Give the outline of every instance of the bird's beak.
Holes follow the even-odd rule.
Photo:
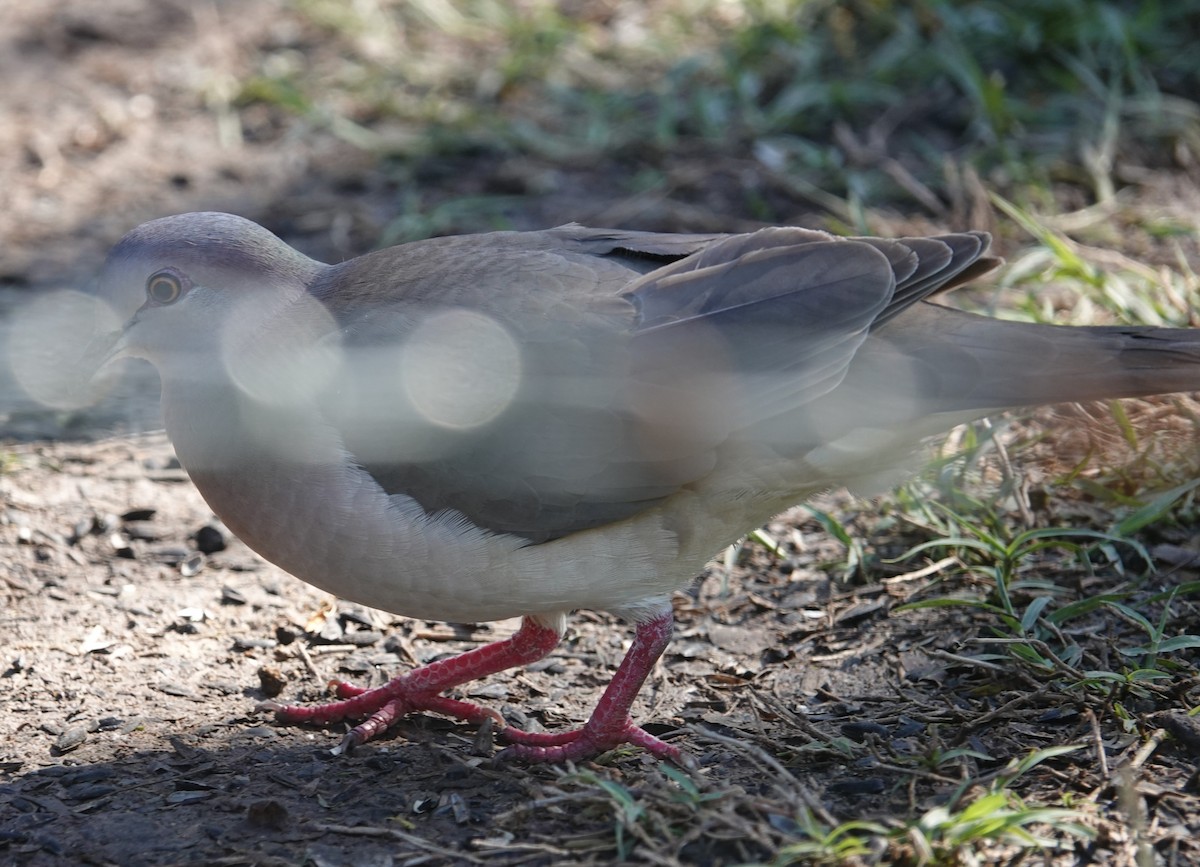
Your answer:
[[[109,363],[124,354],[126,346],[126,334],[131,321],[125,327],[101,333],[93,337],[85,347],[79,359],[80,369],[89,380],[94,380]]]

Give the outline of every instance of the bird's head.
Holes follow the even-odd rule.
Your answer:
[[[306,295],[306,286],[324,266],[298,252],[270,232],[249,220],[223,213],[191,213],[150,221],[132,230],[112,249],[98,278],[94,294],[115,309],[134,311],[118,330],[97,336],[87,351],[98,367],[110,360],[128,355],[152,361],[162,372],[187,370],[216,353],[221,345],[261,338],[278,311]]]

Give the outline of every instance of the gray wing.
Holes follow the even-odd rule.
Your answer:
[[[478,526],[540,542],[632,516],[708,476],[731,435],[763,420],[793,412],[836,388],[874,323],[917,301],[970,266],[985,248],[987,239],[969,234],[936,241],[845,240],[801,229],[771,229],[739,236],[680,236],[590,230],[572,226],[539,233],[504,233],[407,245],[350,262],[313,289],[337,317],[354,387],[330,396],[330,414],[351,454],[387,491],[412,496],[429,512],[457,511]]]

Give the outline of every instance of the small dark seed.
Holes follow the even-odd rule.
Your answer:
[[[201,527],[196,531],[194,538],[197,548],[201,553],[208,554],[216,553],[223,550],[227,547],[227,540],[225,532],[215,525],[210,524]]]

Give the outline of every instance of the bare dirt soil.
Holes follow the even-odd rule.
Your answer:
[[[81,416],[40,409],[0,376],[0,596],[0,865],[311,865],[640,863],[721,864],[769,860],[782,847],[806,840],[803,823],[871,819],[893,829],[941,805],[968,802],[1013,759],[1056,744],[1078,746],[1021,779],[1017,792],[1043,804],[1071,791],[1095,838],[1041,829],[1065,848],[1035,855],[1036,863],[1189,864],[1200,859],[1196,761],[1200,734],[1185,710],[1196,703],[1196,670],[1182,657],[1176,680],[1100,700],[977,658],[994,617],[960,608],[889,613],[940,580],[924,559],[874,570],[875,584],[835,581],[846,552],[802,509],[771,525],[782,556],[751,545],[676,595],[677,635],[636,707],[639,720],[695,757],[696,771],[676,772],[631,749],[576,768],[498,764],[490,734],[431,716],[414,717],[347,758],[328,755],[341,732],[279,726],[254,709],[266,697],[318,701],[332,677],[376,685],[397,671],[510,634],[516,622],[470,625],[417,622],[339,603],[270,566],[221,531],[159,434],[126,433],[154,426],[154,382],[143,375],[107,403]],[[315,40],[304,21],[282,4],[44,0],[0,4],[0,280],[9,309],[45,288],[78,284],[124,231],[146,218],[184,210],[227,208],[264,221],[307,252],[328,259],[357,254],[376,240],[395,207],[397,189],[369,157],[324,131],[260,106],[238,115],[221,90],[268,47]],[[464,697],[497,707],[523,727],[557,729],[581,723],[628,643],[629,629],[605,616],[582,611],[548,661],[471,685]],[[718,226],[721,184],[689,208],[631,205],[604,179],[579,171],[513,218],[530,227],[624,213],[624,224],[676,229],[738,229],[752,222],[734,211]],[[1143,597],[1197,578],[1187,564],[1146,584],[1130,585],[1110,567],[1088,575],[1046,557],[1042,574],[1098,594],[1117,587]],[[899,553],[909,539],[894,521],[834,494],[821,503],[884,555]],[[1121,668],[1112,649],[1135,641],[1136,625],[1110,618],[1088,621],[1078,636],[1097,667]],[[495,182],[496,165],[452,166],[439,175],[458,190]],[[1169,608],[1169,631],[1198,631],[1195,604],[1183,596]],[[916,844],[861,854],[860,861],[922,862]],[[986,844],[978,851],[989,864],[1019,857],[1011,846]],[[1178,529],[1153,541],[1186,549],[1194,540]],[[1196,200],[1195,188],[1161,186],[1179,195],[1163,207]],[[232,141],[221,133],[234,114],[242,132]]]

